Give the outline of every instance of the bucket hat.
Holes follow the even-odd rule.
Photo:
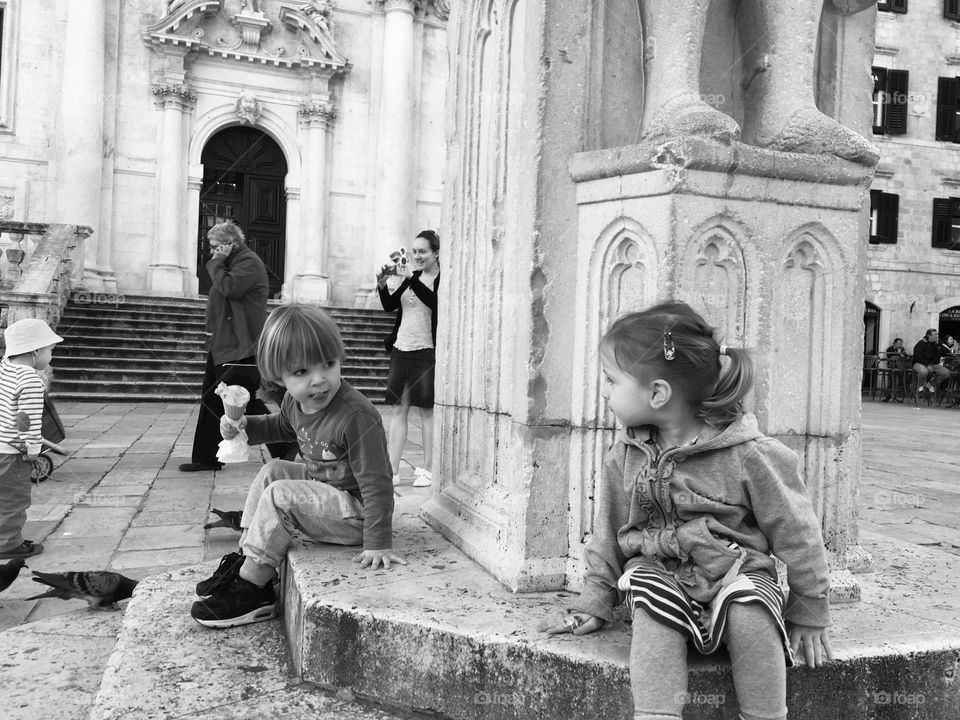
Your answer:
[[[4,331],[5,346],[4,357],[14,356],[40,349],[56,343],[62,342],[63,338],[53,332],[44,320],[32,318],[17,320]]]

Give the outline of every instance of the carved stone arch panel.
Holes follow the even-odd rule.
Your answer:
[[[570,463],[571,470],[569,543],[571,561],[580,557],[583,542],[593,530],[595,486],[600,476],[606,449],[613,438],[614,419],[607,411],[600,395],[601,368],[599,350],[600,339],[615,319],[624,313],[641,309],[654,303],[658,296],[658,269],[661,261],[654,238],[640,223],[631,218],[620,217],[610,222],[600,233],[596,240],[581,251],[579,266],[586,269],[579,277],[577,291],[573,365],[571,376],[573,384],[571,417],[576,429],[571,438]],[[578,570],[571,567],[574,576]]]
[[[843,347],[845,319],[849,309],[844,290],[843,254],[835,238],[819,222],[800,227],[788,237],[772,278],[774,303],[770,313],[769,344],[766,372],[770,402],[766,403],[769,414],[766,425],[767,433],[825,436],[841,431],[839,412],[844,403],[830,401],[850,390],[843,387]],[[858,308],[863,303],[857,298]]]
[[[751,234],[748,229],[730,217],[720,216],[709,220],[696,229],[681,253],[680,271],[676,284],[677,298],[687,303],[717,329],[717,337],[727,344],[740,347],[752,345],[756,338],[757,322],[754,309],[748,296],[748,288],[753,287],[758,265],[755,248],[748,241]]]
[[[296,131],[268,107],[264,106],[255,126],[263,131],[279,144],[284,153],[288,168],[288,185],[299,187],[302,163],[301,151]],[[188,149],[188,164],[192,167],[200,164],[203,150],[210,138],[224,128],[240,124],[236,112],[234,102],[228,102],[210,110],[197,118],[191,133]]]

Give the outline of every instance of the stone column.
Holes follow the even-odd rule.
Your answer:
[[[590,60],[583,25],[593,5],[587,0],[519,0],[506,16],[475,0],[453,4],[443,236],[445,244],[437,359],[438,486],[421,513],[429,523],[514,591],[578,587],[583,544],[592,534],[595,490],[605,447],[613,437],[613,422],[599,396],[598,339],[616,316],[660,300],[677,299],[692,303],[733,343],[754,348],[759,373],[751,403],[763,429],[798,452],[834,566],[834,599],[852,599],[858,590],[844,567],[856,561],[856,494],[859,475],[859,346],[849,341],[862,335],[863,206],[872,168],[824,154],[787,153],[690,136],[578,155],[591,131],[585,125]],[[864,68],[870,45],[850,46],[847,61]],[[821,74],[838,72],[821,63]]]
[[[391,250],[408,241],[415,209],[415,142],[414,101],[416,94],[413,81],[414,71],[414,17],[420,3],[416,0],[377,0],[383,3],[384,25],[377,147],[375,169],[373,239],[369,246],[373,254],[371,266],[387,256]],[[369,282],[370,271],[363,276]],[[370,298],[375,295],[370,284]]]
[[[184,141],[184,117],[193,107],[196,97],[187,84],[166,83],[153,86],[153,93],[161,113],[160,143],[157,167],[157,205],[152,259],[147,272],[147,286],[149,291],[158,294],[183,295],[187,289],[188,273],[182,249],[187,228],[186,213],[186,151]]]
[[[99,235],[101,206],[104,129],[103,120],[103,102],[105,83],[105,47],[106,35],[105,0],[77,0],[68,4],[60,98],[56,161],[57,165],[55,196],[57,200],[56,218],[58,222],[92,227],[94,232],[87,240],[84,285],[93,290],[115,289],[115,280],[109,265],[110,239]]]
[[[327,239],[325,233],[327,205],[327,187],[326,183],[328,130],[335,115],[334,106],[325,100],[309,99],[300,104],[299,117],[303,140],[303,185],[301,189],[308,201],[301,204],[301,226],[298,237],[289,236],[294,242],[289,244],[298,251],[294,254],[297,264],[289,288],[284,292],[295,302],[320,303],[330,299],[330,281],[326,270],[327,256]],[[288,217],[293,217],[294,209],[288,206]]]

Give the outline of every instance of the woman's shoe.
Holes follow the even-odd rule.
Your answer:
[[[415,478],[413,483],[413,487],[428,487],[432,485],[433,478],[432,473],[424,468],[415,468]]]

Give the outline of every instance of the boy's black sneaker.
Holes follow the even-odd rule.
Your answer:
[[[229,628],[273,619],[277,615],[276,600],[272,582],[261,588],[236,575],[221,586],[208,598],[197,601],[192,606],[191,615],[197,622],[205,626],[215,628]]]
[[[223,584],[238,575],[244,561],[244,555],[240,552],[233,552],[223,556],[218,567],[211,577],[199,582],[196,587],[196,592],[198,596],[205,597],[211,595]]]

